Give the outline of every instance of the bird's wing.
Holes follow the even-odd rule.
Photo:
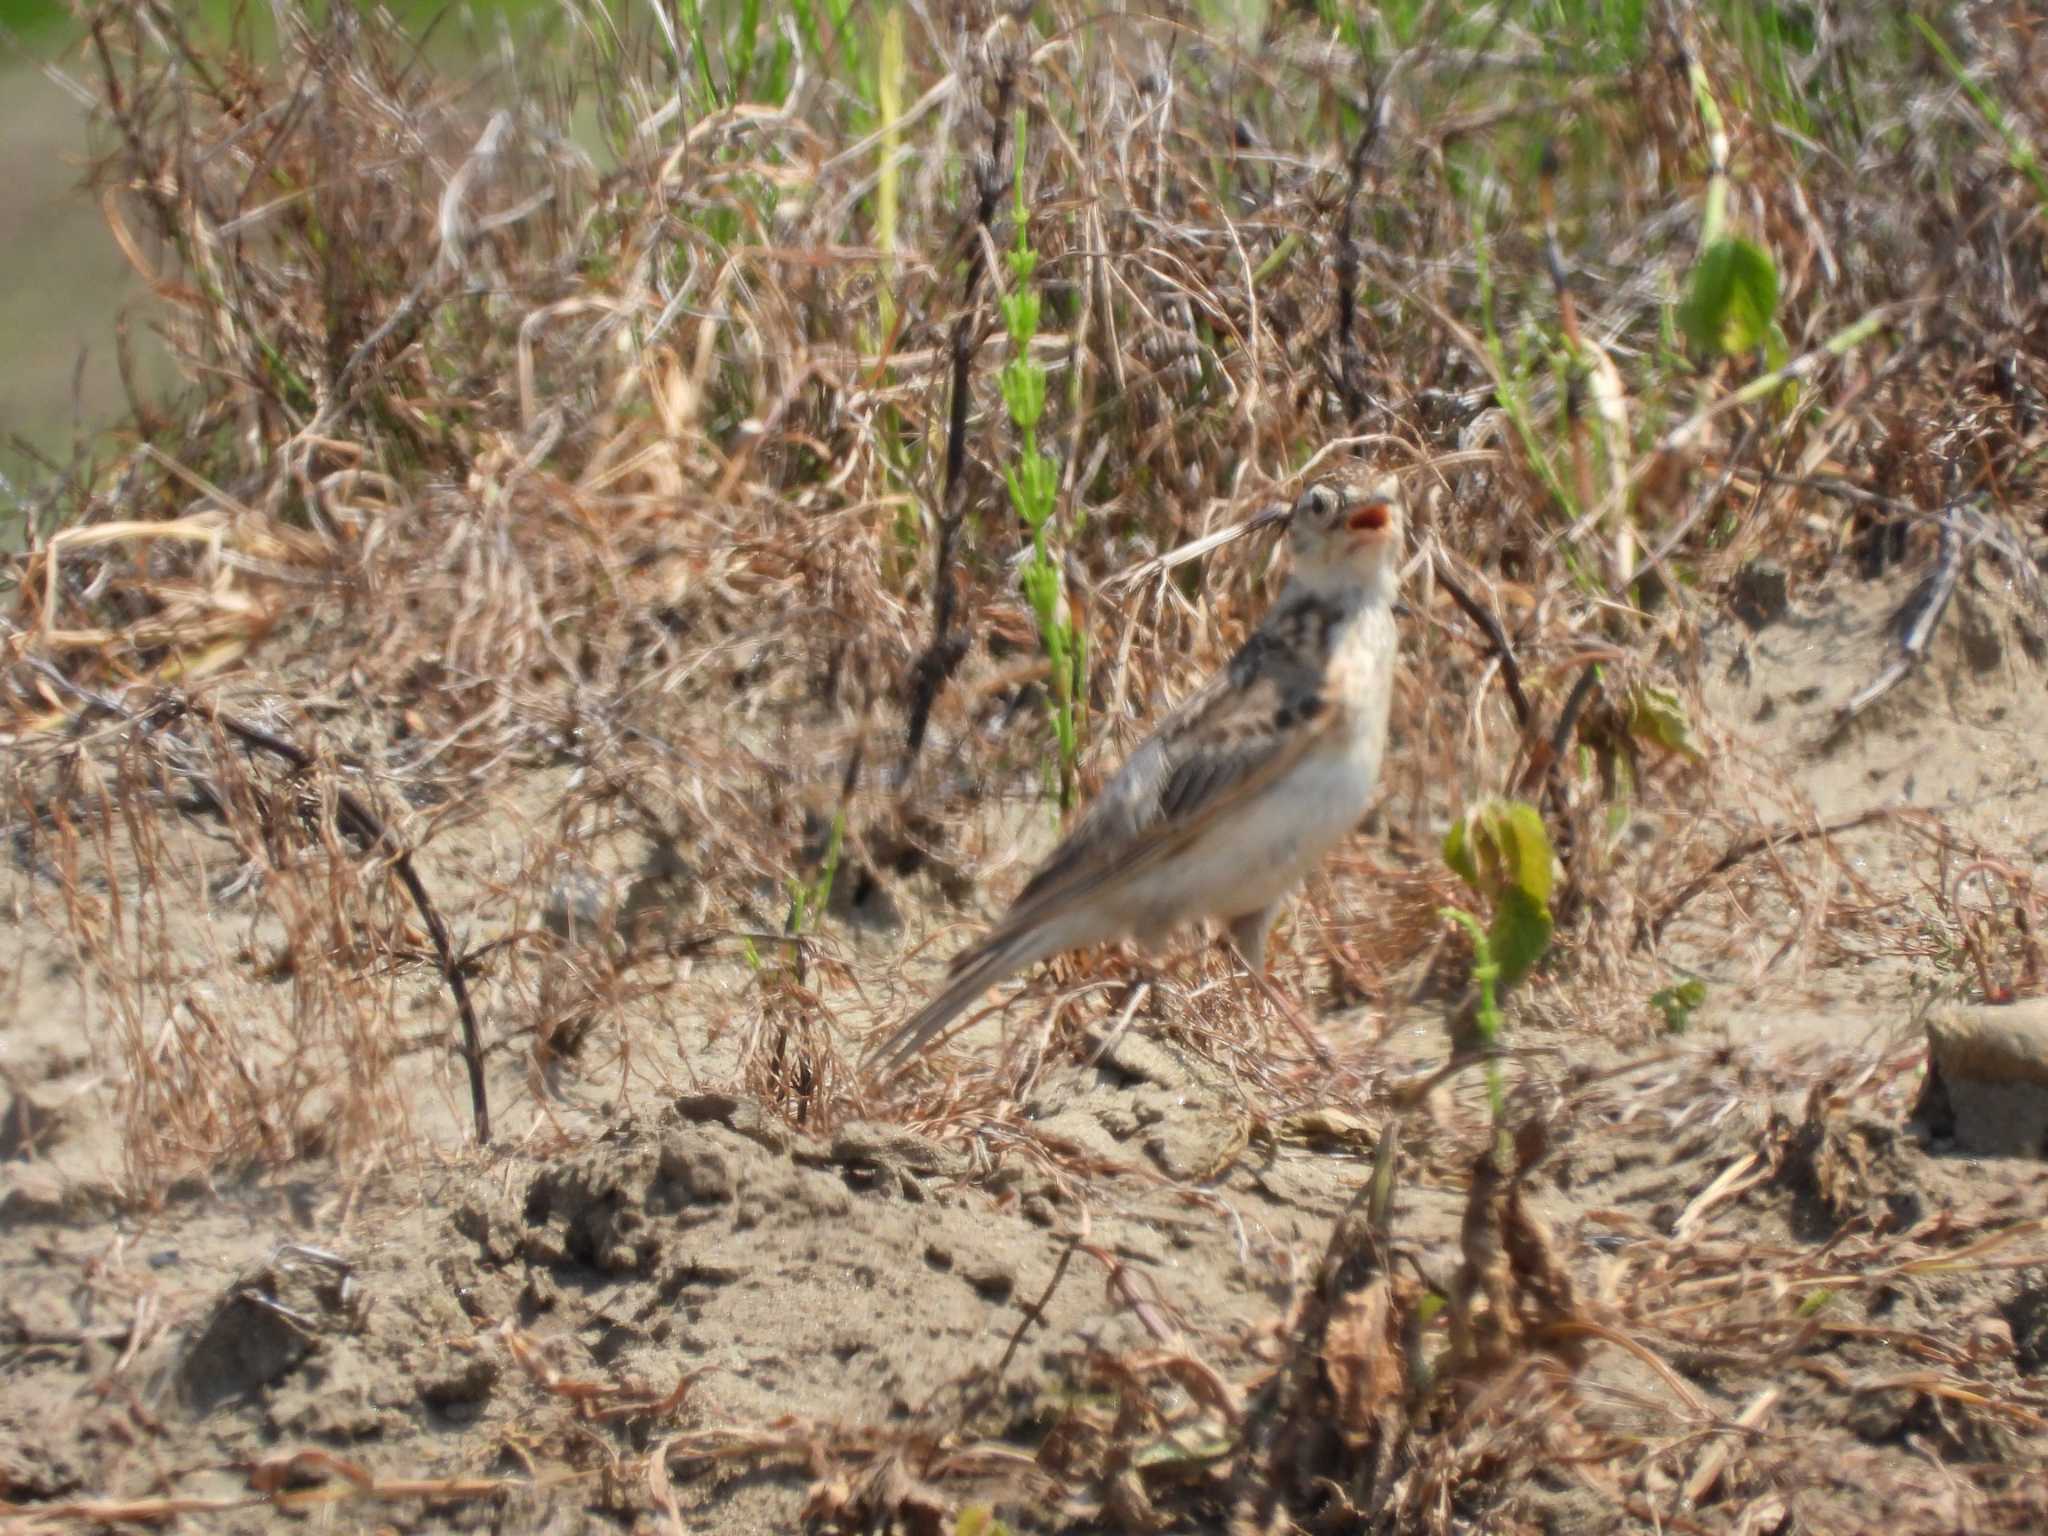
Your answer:
[[[1020,894],[992,937],[1019,932],[1055,909],[1142,869],[1185,845],[1284,774],[1333,732],[1339,712],[1327,692],[1326,668],[1294,646],[1261,631],[1236,655],[1228,668],[1175,710],[1136,751]]]

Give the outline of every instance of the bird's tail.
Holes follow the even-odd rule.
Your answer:
[[[885,1076],[895,1074],[993,986],[1059,948],[1049,940],[1043,924],[1033,924],[1017,931],[992,933],[983,943],[963,953],[951,964],[951,976],[941,991],[883,1043],[870,1059],[873,1068]]]

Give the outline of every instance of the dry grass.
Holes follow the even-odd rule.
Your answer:
[[[400,1086],[409,1062],[457,1060],[453,978],[476,989],[498,1092],[567,1069],[636,1082],[632,1006],[716,962],[736,981],[698,995],[753,1095],[814,1130],[865,1116],[1037,1145],[1021,1109],[1042,1066],[1085,1040],[1124,959],[1079,956],[1030,991],[1043,1021],[998,1056],[940,1056],[893,1102],[855,1071],[862,1036],[918,995],[900,960],[850,938],[864,913],[1007,892],[1006,839],[1049,822],[1045,663],[1011,568],[1024,542],[1001,489],[1014,448],[998,392],[1016,120],[1039,288],[1068,606],[1091,640],[1084,788],[1245,631],[1274,584],[1265,547],[1237,540],[1177,566],[1155,558],[1235,526],[1318,466],[1355,456],[1405,471],[1418,514],[1394,752],[1374,838],[1331,863],[1281,946],[1337,998],[1439,1000],[1464,970],[1435,913],[1457,890],[1434,850],[1460,805],[1494,791],[1540,800],[1563,859],[1559,935],[1542,994],[1572,1029],[1632,1034],[1686,924],[1820,964],[1881,936],[1840,859],[1785,768],[1720,747],[1710,771],[1656,745],[1636,705],[1654,687],[1697,710],[1697,637],[1741,569],[1762,558],[1806,588],[1904,560],[2032,581],[2048,452],[2048,207],[1935,57],[1884,19],[1828,14],[1804,44],[1760,38],[1754,6],[1654,8],[1639,37],[1445,5],[1328,24],[1302,8],[1236,36],[1176,7],[1149,17],[901,6],[902,69],[800,35],[787,96],[715,98],[647,16],[567,3],[544,45],[500,58],[482,84],[445,82],[374,18],[289,22],[274,60],[196,44],[155,0],[94,8],[72,64],[102,95],[100,183],[117,240],[148,281],[186,383],[175,400],[135,402],[127,451],[50,484],[8,578],[8,778],[15,840],[110,1014],[134,1200],[190,1173],[329,1154],[353,1176],[448,1145]],[[1292,1445],[1239,1513],[1443,1529],[1533,1464],[1592,1467],[1626,1452],[1575,1385],[1570,1296],[1510,1305],[1543,1271],[1534,1238],[1488,1284],[1521,1327],[1426,1388],[1390,1356],[1398,1414],[1341,1430],[1372,1466],[1334,1493],[1328,1451]],[[1208,956],[1187,955],[1156,977],[1146,1005],[1232,1073],[1262,1114],[1381,1091],[1375,1055],[1355,1041],[1327,1073]],[[1734,223],[1776,257],[1787,385],[1759,390],[1759,358],[1689,359],[1670,328],[1716,170]],[[1809,1261],[1687,1255],[1672,1272],[1616,1282],[1607,1332],[1662,1361],[1722,1329],[1771,1350],[1740,1304]],[[2018,5],[1943,19],[1984,92],[2042,141],[2048,39]],[[1782,1485],[1797,1447],[1734,1443],[1669,1374],[1661,1428],[1694,1502],[1720,1478]],[[1103,1475],[1176,1368],[1122,1363],[1123,1416],[1061,1430],[1065,1473]],[[1980,969],[2039,979],[2031,932],[1944,882],[1936,904]],[[1293,1340],[1347,1328],[1399,1354],[1412,1278],[1383,1263]],[[278,982],[228,1040],[198,981],[229,970]],[[189,907],[239,899],[246,939],[193,951]],[[1890,1234],[1851,1267],[1881,1275],[1939,1253]],[[1467,1262],[1518,1208],[1476,1186]],[[1965,1419],[2039,1432],[2039,1406],[1967,1401]],[[1727,117],[1720,165],[1686,65]],[[391,878],[399,850],[419,853],[424,907]],[[2029,1496],[1986,1472],[1978,1519]],[[2032,914],[2032,876],[1983,864],[2011,899]],[[297,746],[304,760],[251,751],[240,723]],[[830,874],[828,916],[792,897]],[[458,914],[443,954],[424,911]],[[625,887],[578,909],[579,880]],[[712,82],[737,50],[713,36]]]

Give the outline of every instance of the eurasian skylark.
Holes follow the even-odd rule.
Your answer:
[[[1290,514],[1293,575],[1286,589],[1226,668],[1180,706],[1140,745],[983,941],[955,959],[945,988],[887,1040],[874,1059],[885,1073],[901,1068],[992,986],[1020,970],[1069,949],[1127,938],[1154,949],[1175,929],[1195,919],[1220,918],[1245,965],[1262,974],[1268,934],[1283,901],[1368,809],[1383,757],[1397,645],[1393,611],[1401,559],[1403,515],[1397,482],[1391,476],[1369,483],[1333,478],[1309,486]]]

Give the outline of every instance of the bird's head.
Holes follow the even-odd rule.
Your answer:
[[[1382,587],[1391,595],[1403,551],[1404,510],[1397,478],[1388,474],[1377,478],[1326,477],[1307,486],[1295,501],[1289,522],[1295,579],[1315,589],[1341,590],[1361,586]]]

